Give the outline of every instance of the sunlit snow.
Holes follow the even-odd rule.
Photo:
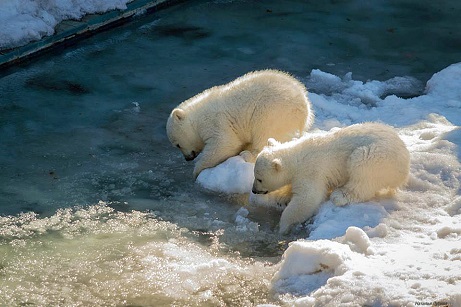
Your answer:
[[[23,0],[9,0],[0,2],[0,19],[2,22],[0,29],[0,49],[21,46],[31,41],[35,41],[45,36],[52,35],[55,31],[55,26],[62,21],[70,19],[74,20],[78,20],[87,14],[96,13],[102,13],[110,10],[119,9],[126,9],[126,4],[133,0],[112,0],[108,1],[92,0],[59,0],[45,1]]]

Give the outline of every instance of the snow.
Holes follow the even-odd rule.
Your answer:
[[[4,49],[17,47],[50,35],[54,34],[55,26],[62,21],[70,19],[75,20],[79,20],[85,15],[95,13],[102,13],[111,10],[119,9],[120,10],[126,9],[126,4],[133,0],[54,0],[46,1],[24,0],[2,0],[0,3],[0,19],[2,22],[0,29],[0,49]]]
[[[337,207],[328,201],[321,207],[312,224],[308,225],[310,232],[309,239],[331,239],[343,235],[350,226],[357,226],[362,228],[367,226],[372,228],[378,225],[383,218],[389,214],[387,212],[382,205],[376,203],[356,204],[353,206]]]
[[[461,229],[460,162],[461,131],[458,126],[461,122],[461,63],[452,65],[437,73],[427,82],[423,95],[413,97],[422,87],[415,79],[405,77],[393,78],[386,81],[354,81],[350,73],[342,78],[314,69],[305,81],[310,91],[309,96],[315,109],[316,123],[311,133],[324,134],[333,129],[364,121],[378,121],[393,125],[411,152],[411,171],[408,185],[394,195],[385,195],[368,202],[336,208],[330,201],[326,201],[311,222],[305,226],[309,231],[309,237],[292,242],[284,254],[271,283],[272,291],[285,304],[296,306],[414,306],[426,302],[448,303],[452,306],[461,306]],[[213,169],[207,170],[208,175],[199,178],[200,184],[212,190],[229,193],[249,193],[251,188],[252,167],[239,158],[232,158]]]
[[[366,254],[364,255],[369,255],[374,253],[373,249],[370,248],[371,243],[369,238],[367,234],[360,228],[354,226],[350,226],[346,231],[344,238],[344,243],[348,244],[351,249],[356,252]]]
[[[197,183],[207,189],[214,191],[232,194],[233,193],[246,193],[251,190],[254,178],[253,174],[254,164],[247,162],[240,156],[236,156],[228,159],[219,165],[213,168],[203,170],[197,178]]]
[[[330,272],[332,275],[337,276],[344,274],[348,269],[347,261],[351,259],[352,252],[346,245],[328,240],[320,240],[311,242],[307,241],[299,240],[292,243],[285,253],[280,265],[280,268],[273,278],[274,281],[282,280],[294,276],[292,275],[314,274],[321,272]]]

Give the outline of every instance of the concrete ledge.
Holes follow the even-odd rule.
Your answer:
[[[101,14],[86,15],[80,21],[68,20],[64,21],[57,25],[55,29],[55,34],[42,38],[41,40],[29,43],[23,46],[11,49],[0,51],[0,69],[22,62],[33,57],[38,56],[51,49],[71,43],[94,34],[114,27],[127,22],[137,15],[146,13],[150,13],[186,0],[135,0],[127,4],[127,9],[111,11]]]

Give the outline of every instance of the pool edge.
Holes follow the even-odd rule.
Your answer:
[[[16,48],[0,51],[0,69],[8,68],[14,65],[22,63],[59,47],[66,47],[80,40],[95,34],[112,28],[128,22],[135,16],[154,12],[185,1],[187,0],[134,0],[127,4],[126,10],[115,10],[100,14],[92,14],[84,16],[80,21],[72,21],[66,20],[62,22],[55,27],[56,33],[50,36],[46,36],[41,39]],[[72,25],[64,26],[67,22]]]

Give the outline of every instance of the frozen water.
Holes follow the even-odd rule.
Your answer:
[[[448,301],[453,307],[460,303],[460,197],[461,93],[459,88],[461,65],[459,61],[459,5],[423,1],[415,3],[312,2],[300,1],[216,1],[187,3],[138,20],[32,62],[1,72],[0,87],[0,305],[153,305],[271,305],[330,306],[414,306],[417,302]],[[317,120],[312,133],[325,134],[332,129],[363,121],[380,121],[394,125],[411,152],[411,176],[407,187],[393,195],[339,208],[326,201],[315,219],[296,228],[289,236],[279,236],[276,229],[281,212],[267,208],[246,207],[248,194],[237,194],[250,187],[251,167],[237,158],[208,172],[217,180],[204,178],[204,183],[218,182],[219,194],[192,182],[193,163],[186,163],[165,137],[165,122],[173,106],[213,85],[223,84],[252,69],[275,68],[293,73],[308,85]],[[242,167],[246,183],[228,180],[236,174],[235,164]]]

